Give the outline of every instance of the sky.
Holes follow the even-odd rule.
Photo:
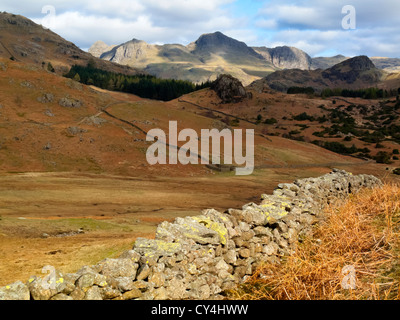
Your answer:
[[[278,1],[266,0],[108,0],[71,0],[67,1],[51,0],[1,0],[0,11],[22,15],[50,29],[86,51],[96,41],[101,40],[110,45],[117,45],[133,39],[138,39],[154,44],[177,43],[185,45],[198,39],[201,34],[219,31],[250,46],[265,46],[271,48],[284,45],[293,46],[303,50],[313,57],[342,54],[349,57],[360,55],[400,58],[400,0],[282,0]]]

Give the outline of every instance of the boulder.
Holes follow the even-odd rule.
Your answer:
[[[211,89],[215,91],[222,101],[224,103],[239,102],[248,96],[244,87],[240,81],[232,76],[227,74],[222,74],[212,83]]]

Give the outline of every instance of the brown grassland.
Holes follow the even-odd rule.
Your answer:
[[[281,265],[264,265],[242,286],[237,290],[231,292],[231,299],[262,300],[396,300],[400,298],[400,265],[399,261],[400,237],[400,184],[387,183],[382,187],[363,191],[339,204],[333,205],[326,210],[324,222],[317,226],[313,237],[305,239],[299,244],[295,254],[285,258]],[[343,288],[342,283],[348,284],[347,274],[343,272],[345,266],[353,266],[356,272],[356,285],[355,289]]]

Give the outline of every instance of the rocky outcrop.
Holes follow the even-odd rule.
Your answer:
[[[212,83],[211,89],[214,90],[222,101],[222,103],[227,103],[238,102],[245,98],[247,95],[245,88],[239,80],[230,75],[224,74],[219,76],[218,76],[217,80]]]
[[[379,186],[382,182],[374,176],[364,175],[355,176],[344,171],[336,170],[322,177],[298,180],[293,183],[280,184],[271,195],[263,195],[260,204],[250,203],[245,205],[240,209],[229,209],[223,213],[212,209],[204,210],[200,216],[178,218],[173,222],[163,222],[158,226],[155,239],[138,238],[132,250],[123,253],[118,259],[106,259],[95,265],[83,267],[75,273],[64,274],[50,266],[44,268],[49,274],[43,278],[32,276],[26,284],[18,282],[0,289],[0,300],[130,300],[134,299],[149,300],[218,299],[225,290],[235,287],[241,283],[256,270],[259,265],[264,262],[279,263],[282,256],[293,254],[299,241],[312,233],[312,226],[322,218],[322,213],[325,206],[358,191],[362,188]]]
[[[266,60],[270,62],[276,67],[280,69],[293,69],[310,70],[312,62],[312,58],[306,53],[298,48],[286,46],[281,46],[274,48],[258,47],[254,48],[256,52],[262,55]]]
[[[70,108],[79,108],[83,106],[83,102],[80,100],[68,97],[64,97],[59,100],[59,105],[63,107]]]

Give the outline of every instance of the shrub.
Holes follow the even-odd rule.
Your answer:
[[[47,70],[51,72],[55,72],[55,70],[51,63],[49,62],[48,61]]]
[[[314,117],[309,115],[305,112],[302,113],[294,117],[293,119],[297,121],[306,121],[306,120],[310,121],[314,121],[315,119]]]
[[[270,119],[266,119],[264,122],[264,124],[276,124],[278,121],[274,118],[268,118]]]
[[[388,153],[384,151],[380,151],[374,158],[375,159],[377,163],[386,164],[390,164],[391,162],[391,155]]]
[[[311,87],[297,87],[293,86],[295,87],[291,87],[287,90],[287,94],[314,94],[315,92],[315,90]]]

